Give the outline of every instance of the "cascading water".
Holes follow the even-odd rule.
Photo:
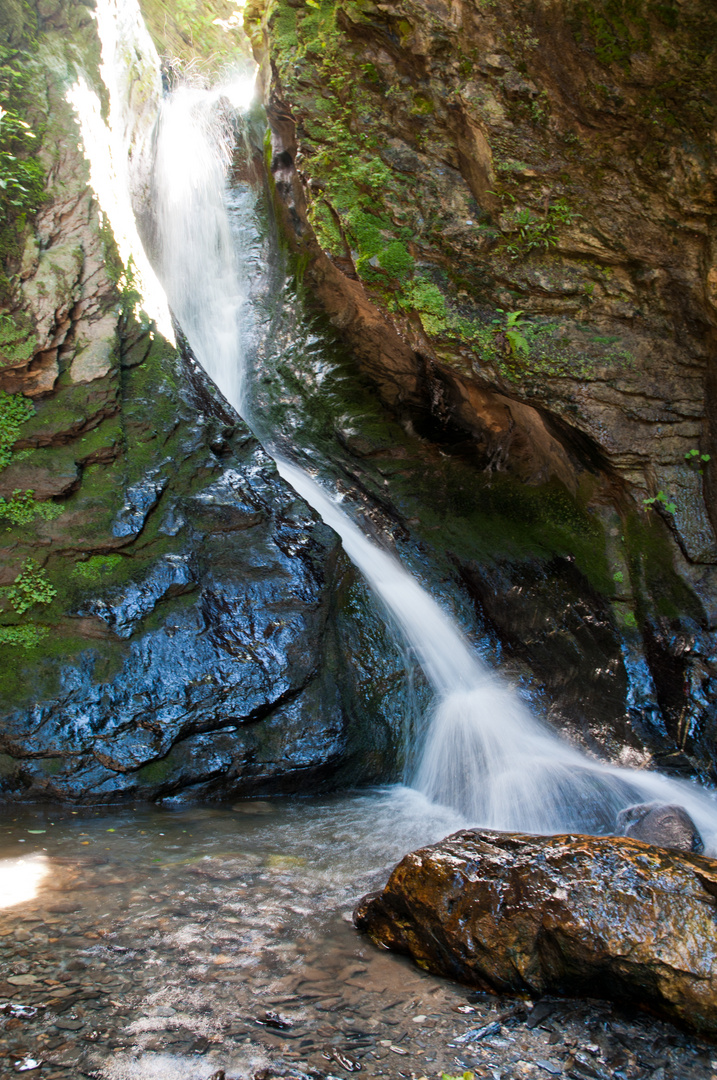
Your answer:
[[[695,786],[648,772],[613,768],[591,760],[563,742],[534,718],[511,689],[499,681],[480,661],[454,623],[397,560],[368,539],[326,490],[295,464],[275,452],[279,472],[342,538],[343,545],[412,647],[434,691],[435,704],[421,760],[412,783],[432,801],[454,808],[471,824],[530,832],[579,831],[602,832],[611,831],[618,810],[637,801],[679,802],[692,815],[710,850],[717,844],[717,805]],[[180,88],[163,104],[156,135],[154,178],[160,273],[173,312],[198,360],[236,409],[252,424],[251,405],[245,388],[245,342],[255,331],[248,275],[242,271],[248,253],[237,249],[227,209],[226,173],[230,158],[230,127],[222,117],[222,92]],[[253,425],[270,450],[276,439],[258,423]]]

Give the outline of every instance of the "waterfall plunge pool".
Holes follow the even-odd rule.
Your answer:
[[[434,807],[410,788],[394,787],[326,797],[244,800],[229,806],[102,808],[74,812],[67,808],[19,808],[6,813],[0,831],[0,881],[25,883],[25,892],[2,891],[6,905],[0,912],[0,1024],[4,1029],[0,1061],[2,1076],[22,1071],[51,1080],[89,1076],[109,1080],[208,1080],[225,1069],[226,1078],[343,1077],[358,1063],[366,1076],[418,1078],[473,1071],[476,1077],[512,1079],[567,1075],[576,1052],[594,1063],[596,1076],[700,1080],[713,1076],[711,1047],[664,1024],[596,1002],[554,1001],[539,1025],[527,1026],[531,1002],[485,996],[423,973],[407,959],[375,948],[350,925],[351,909],[361,894],[384,883],[388,872],[405,851],[443,836],[464,824],[449,811]],[[455,1043],[463,1032],[498,1021],[500,1031],[468,1046]]]

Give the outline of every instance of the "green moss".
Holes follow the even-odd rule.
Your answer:
[[[634,511],[628,515],[624,525],[624,534],[627,551],[631,582],[637,595],[638,616],[642,622],[652,614],[677,619],[691,618],[701,625],[704,621],[704,611],[698,598],[676,571],[674,567],[673,550],[668,531],[662,521],[653,514]]]
[[[412,104],[410,110],[410,114],[418,116],[427,116],[433,114],[435,107],[433,101],[424,95],[418,93],[414,95]]]
[[[0,314],[0,367],[25,363],[32,358],[38,341],[28,325],[24,325],[8,315]]]
[[[172,772],[174,767],[172,761],[167,758],[150,762],[141,767],[137,772],[137,777],[140,782],[147,785],[155,785],[160,784],[166,780]]]
[[[0,776],[7,777],[15,775],[19,767],[18,761],[9,755],[2,753],[4,754],[0,754]]]
[[[317,238],[323,249],[333,255],[341,255],[345,253],[345,247],[340,230],[330,209],[323,200],[315,200],[309,205],[308,216]]]
[[[347,216],[347,231],[361,255],[369,257],[377,256],[384,246],[385,242],[384,234],[385,223],[373,214],[369,213],[358,208],[353,208]]]
[[[12,644],[0,640],[0,700],[5,711],[57,697],[61,690],[63,672],[84,657],[92,657],[94,683],[109,682],[121,669],[129,647],[122,641],[93,641],[55,625],[49,633],[47,627],[37,627],[41,631],[46,631],[36,645],[22,653]]]
[[[413,273],[414,265],[414,260],[403,243],[397,240],[390,243],[378,253],[378,260],[381,267],[388,273],[390,277],[399,280],[403,280]]]
[[[62,772],[64,763],[63,759],[59,757],[35,759],[35,765],[38,770],[48,776],[55,776]]]
[[[646,13],[644,0],[578,0],[572,4],[573,18],[577,17],[578,33],[591,38],[598,58],[604,65],[617,64],[627,69],[632,53],[649,51],[651,42],[650,26]]]
[[[73,567],[72,574],[81,581],[87,583],[98,583],[112,576],[114,571],[124,562],[123,557],[116,553],[105,555],[99,555],[93,556],[83,562],[76,563]]]
[[[8,395],[0,390],[0,470],[8,465],[12,456],[12,449],[20,434],[20,429],[35,412],[35,408],[31,401],[20,394]]]

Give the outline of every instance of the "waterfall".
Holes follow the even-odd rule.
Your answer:
[[[240,415],[244,415],[244,359],[241,317],[245,301],[225,201],[225,175],[231,160],[233,133],[221,93],[182,86],[163,102],[157,124],[155,162],[153,182],[157,218],[159,273],[171,308],[198,361]]]
[[[339,500],[283,454],[274,454],[281,475],[341,537],[345,549],[406,638],[429,680],[435,699],[423,754],[412,783],[431,800],[458,810],[469,823],[508,830],[610,832],[619,810],[633,803],[654,800],[682,804],[694,818],[710,850],[717,840],[717,804],[695,785],[666,778],[656,773],[615,768],[590,759],[564,742],[530,713],[516,693],[487,669],[452,620],[395,557],[380,548],[363,533],[339,505]],[[155,137],[154,197],[157,219],[159,272],[173,312],[198,360],[238,412],[252,424],[251,403],[247,399],[244,343],[254,330],[250,286],[228,217],[226,179],[232,141],[222,90],[206,91],[182,87],[163,103]],[[264,439],[271,453],[274,438]]]

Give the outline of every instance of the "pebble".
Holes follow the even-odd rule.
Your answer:
[[[477,1029],[471,1029],[459,1037],[455,1039],[455,1044],[460,1045],[475,1041],[478,1041],[501,1032],[501,1025],[497,1020]]]

